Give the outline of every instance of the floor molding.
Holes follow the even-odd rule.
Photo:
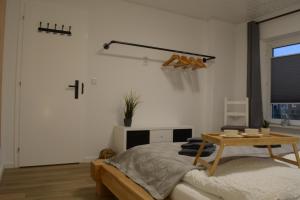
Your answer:
[[[5,165],[4,163],[2,167],[5,168],[15,168],[15,165],[12,163],[6,163]]]
[[[98,159],[98,156],[86,156],[88,157],[84,157],[81,161],[83,163],[88,163],[94,160]]]

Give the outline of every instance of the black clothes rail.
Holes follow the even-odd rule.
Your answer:
[[[156,50],[172,52],[183,54],[192,55],[202,57],[204,62],[217,58],[215,56],[211,56],[202,54],[195,53],[184,51],[170,49],[158,47],[152,46],[143,45],[139,44],[124,42],[112,40],[108,43],[106,43],[103,45],[104,49],[109,49],[111,44],[119,44],[133,46],[144,48],[154,49]]]

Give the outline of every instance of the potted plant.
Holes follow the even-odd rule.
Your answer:
[[[139,96],[136,96],[132,91],[124,97],[125,103],[124,115],[125,115],[124,121],[124,125],[127,127],[130,127],[132,123],[132,118],[136,109],[137,105],[140,103],[139,98]]]
[[[268,135],[270,132],[270,128],[269,125],[270,127],[270,122],[269,122],[266,120],[264,120],[262,125],[261,132],[266,135]]]

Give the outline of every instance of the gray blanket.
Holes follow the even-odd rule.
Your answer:
[[[152,144],[150,145],[145,145],[139,146],[132,148],[127,151],[122,153],[111,159],[106,161],[108,163],[116,167],[120,170],[135,182],[140,185],[144,188],[156,199],[161,200],[166,198],[170,194],[172,190],[180,181],[187,172],[191,170],[197,168],[192,165],[193,158],[185,156],[178,155],[179,146],[174,144],[168,144],[166,147],[166,144]]]
[[[132,148],[107,161],[106,162],[116,167],[120,170],[135,182],[141,186],[151,194],[156,199],[161,200],[166,198],[172,191],[178,182],[180,182],[184,175],[191,170],[197,168],[192,165],[194,158],[186,156],[178,155],[178,151],[180,150],[180,143],[174,144],[157,144],[143,145]],[[224,163],[242,156],[246,156],[269,157],[267,149],[256,148],[250,147],[226,147],[222,155],[222,159],[220,164]],[[272,150],[276,154],[285,154],[292,151],[290,145],[283,145],[282,148],[276,148]],[[210,156],[203,159],[209,162],[214,160],[216,152]]]

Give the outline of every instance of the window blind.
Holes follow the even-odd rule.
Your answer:
[[[300,54],[295,55],[291,55],[282,57],[278,57],[272,58],[271,65],[271,103],[296,103],[300,102]]]

